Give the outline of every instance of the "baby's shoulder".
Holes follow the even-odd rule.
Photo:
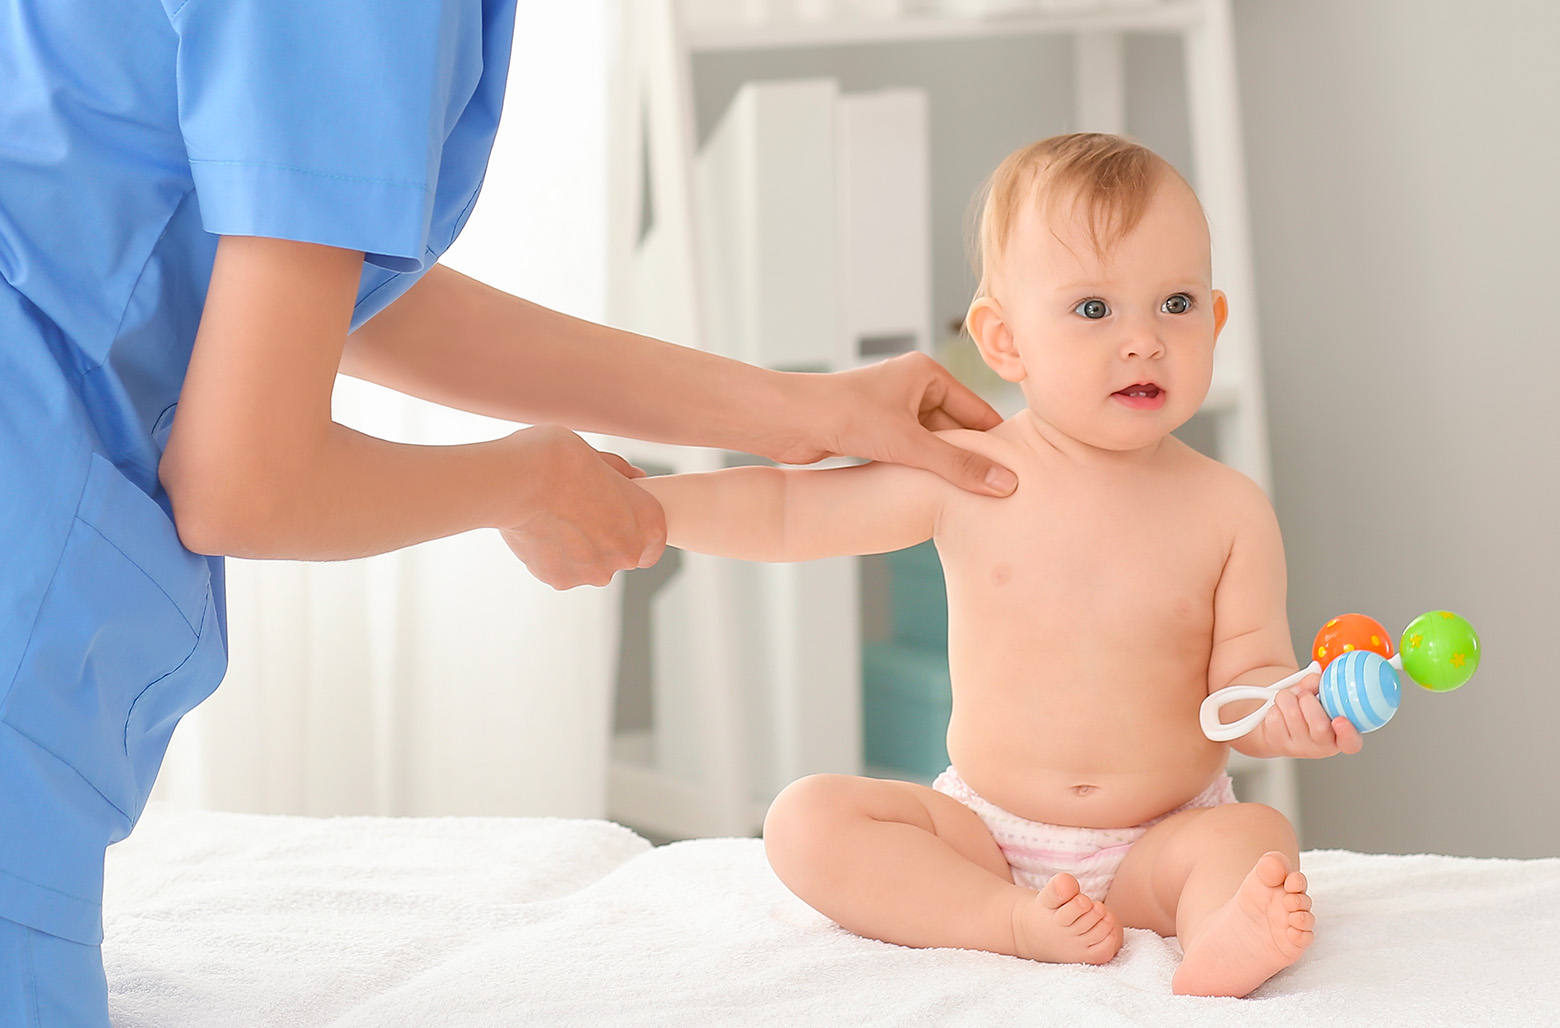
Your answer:
[[[1272,516],[1272,505],[1267,493],[1257,482],[1244,473],[1177,441],[1177,452],[1175,456],[1175,473],[1183,479],[1189,493],[1207,510],[1221,514],[1226,519],[1248,521],[1254,518],[1265,520]]]

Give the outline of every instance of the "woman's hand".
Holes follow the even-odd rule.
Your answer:
[[[763,454],[784,463],[807,464],[831,456],[850,456],[909,465],[929,470],[970,492],[1005,497],[1018,486],[1015,474],[986,457],[944,441],[932,433],[947,429],[989,430],[1002,422],[999,414],[928,356],[916,351],[857,369],[830,374],[790,376],[790,384],[806,397],[792,408],[797,413],[790,423],[791,437],[777,439]]]
[[[498,526],[505,542],[536,578],[559,590],[582,585],[606,585],[617,571],[653,565],[660,557],[666,542],[665,516],[658,502],[631,480],[644,474],[617,455],[596,450],[578,436],[562,427],[545,425],[523,430],[508,438],[519,450],[518,473],[526,478],[520,509]]]
[[[1353,754],[1362,750],[1363,738],[1357,728],[1345,717],[1330,717],[1319,699],[1321,674],[1308,675],[1293,686],[1280,691],[1259,727],[1263,740],[1263,752],[1268,755],[1307,758],[1326,758],[1340,753]]]

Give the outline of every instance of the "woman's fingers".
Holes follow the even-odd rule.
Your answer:
[[[646,472],[629,462],[624,458],[617,454],[606,451],[597,451],[599,457],[611,467],[625,477],[633,479],[646,477]]]
[[[788,463],[808,463],[833,454],[908,465],[931,471],[969,492],[1004,497],[1017,487],[1017,476],[991,459],[956,446],[933,433],[955,429],[986,430],[1001,424],[1001,415],[930,358],[918,351],[845,372],[792,379],[801,396],[794,409],[815,412],[806,416],[807,431],[768,455]]]
[[[655,564],[664,550],[666,539],[665,515],[656,499],[631,481],[637,470],[617,455],[595,450],[572,433],[555,426],[541,426],[515,434],[525,452],[522,466],[535,480],[522,509],[511,511],[500,530],[507,544],[536,578],[557,589],[567,589],[582,585],[606,585],[618,571]]]
[[[952,444],[922,428],[916,433],[908,434],[897,456],[897,462],[929,470],[966,491],[998,497],[1010,495],[1018,485],[1017,476],[1010,470],[982,455]]]
[[[926,383],[921,392],[921,411],[923,416],[930,411],[940,411],[950,422],[949,426],[983,431],[997,426],[1003,420],[998,412],[939,364],[924,354],[914,353],[896,359],[908,366],[908,373],[923,379]],[[940,426],[926,425],[932,429]]]

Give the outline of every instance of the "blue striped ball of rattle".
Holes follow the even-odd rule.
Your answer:
[[[1395,714],[1400,701],[1401,689],[1399,676],[1388,660],[1376,653],[1365,650],[1350,650],[1329,663],[1322,673],[1320,698],[1329,715],[1347,717],[1361,733],[1368,733],[1385,725]]]

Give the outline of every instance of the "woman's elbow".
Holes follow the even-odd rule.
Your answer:
[[[230,467],[201,468],[196,461],[178,451],[170,450],[159,465],[159,477],[172,505],[175,526],[182,544],[193,552],[206,555],[259,557],[268,555],[266,541],[274,534],[269,526],[274,522],[272,492]]]

